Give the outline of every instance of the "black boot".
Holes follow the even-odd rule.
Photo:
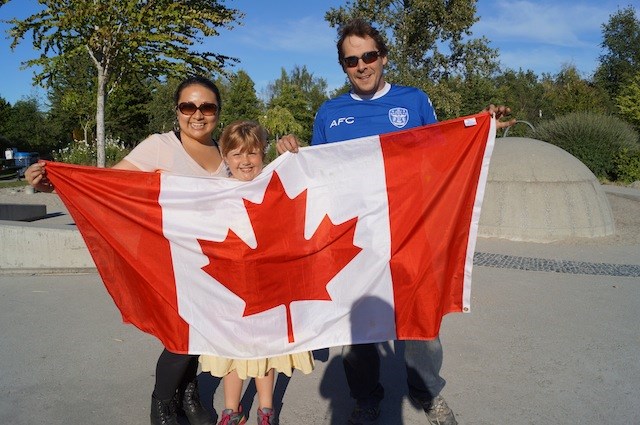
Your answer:
[[[158,399],[157,399],[154,392],[152,396],[150,419],[151,419],[151,425],[179,425],[177,418],[175,397],[167,401]]]
[[[184,390],[181,401],[181,407],[189,421],[190,425],[216,425],[207,409],[203,406],[201,402],[198,388],[197,379],[192,380],[194,381],[189,382]]]

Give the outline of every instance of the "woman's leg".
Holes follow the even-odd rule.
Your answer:
[[[165,349],[158,360],[156,371],[156,381],[152,401],[158,406],[157,410],[165,404],[169,406],[169,411],[174,411],[168,415],[152,412],[152,416],[160,418],[154,423],[173,424],[177,417],[175,411],[182,411],[187,417],[191,425],[215,425],[209,412],[202,404],[200,399],[197,378],[198,356],[172,353]]]
[[[194,357],[197,363],[197,357],[193,356],[174,354],[164,349],[158,360],[156,368],[156,380],[152,396],[151,411],[150,416],[152,425],[178,425],[177,416],[177,405],[175,396],[177,390],[184,378],[185,373]]]
[[[176,391],[182,383],[190,382],[194,379],[197,371],[197,356],[181,354],[176,354],[164,349],[158,360],[156,370],[156,380],[154,390],[155,398],[162,400],[168,400],[174,397]],[[187,372],[193,375],[189,377],[185,376]]]

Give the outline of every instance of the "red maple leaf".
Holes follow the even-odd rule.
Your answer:
[[[229,229],[225,240],[221,242],[198,240],[203,252],[209,259],[209,264],[202,269],[246,302],[243,317],[266,311],[281,305],[286,307],[288,339],[290,343],[294,341],[290,308],[291,302],[303,300],[332,300],[326,289],[328,282],[353,259],[363,249],[353,245],[357,216],[336,226],[326,214],[310,240],[304,239],[304,231],[306,215],[306,190],[293,199],[287,196],[278,175],[274,172],[266,190],[263,202],[259,204],[244,199],[244,204],[252,224],[258,246],[254,250]]]

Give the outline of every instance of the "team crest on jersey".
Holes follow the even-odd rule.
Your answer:
[[[401,107],[397,107],[389,110],[388,114],[390,122],[397,128],[403,128],[408,122],[409,117],[409,113],[407,109]]]

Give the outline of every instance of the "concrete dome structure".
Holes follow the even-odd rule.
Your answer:
[[[569,153],[554,145],[530,138],[506,137],[497,138],[489,169],[488,178],[479,226],[479,236],[503,238],[515,241],[544,242],[553,242],[575,237],[602,237],[614,234],[614,224],[611,207],[601,186],[594,174],[581,162]]]

